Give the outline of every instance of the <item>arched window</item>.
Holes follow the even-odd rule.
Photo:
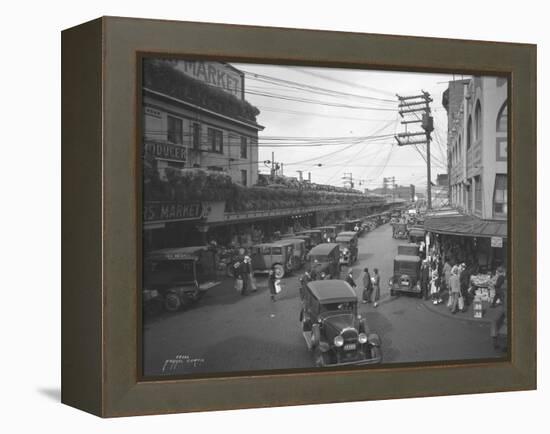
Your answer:
[[[471,146],[473,140],[472,135],[472,118],[473,117],[469,116],[467,124],[467,148],[468,150]]]
[[[507,132],[508,121],[507,116],[507,101],[505,101],[502,106],[497,116],[496,125],[496,131],[499,132]]]
[[[461,140],[461,136],[459,136],[458,141],[458,149],[459,159],[463,158],[462,157],[462,149]]]
[[[482,129],[482,121],[481,106],[479,101],[477,101],[475,111],[475,139],[476,141],[480,139],[481,139]]]

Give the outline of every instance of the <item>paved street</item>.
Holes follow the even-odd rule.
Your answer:
[[[312,361],[301,333],[299,318],[300,306],[297,274],[283,279],[284,288],[276,303],[270,301],[264,278],[258,277],[259,291],[244,297],[236,293],[229,278],[210,290],[193,308],[174,314],[165,314],[147,321],[144,327],[144,375],[173,375],[256,370],[265,370],[312,367]],[[387,285],[399,241],[392,238],[390,225],[386,224],[359,239],[359,261],[353,266],[357,283],[361,282],[361,270],[366,266],[371,270],[376,267],[380,270],[382,300],[378,308],[360,303],[360,311],[365,315],[370,328],[382,337],[383,363],[419,362],[502,357],[503,353],[493,350],[488,322],[468,320],[469,315],[450,317],[441,313],[442,306],[433,307],[417,298],[408,296],[390,297]]]

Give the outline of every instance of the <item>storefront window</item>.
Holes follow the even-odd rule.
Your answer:
[[[222,131],[220,130],[215,129],[211,128],[208,128],[208,141],[210,146],[210,150],[213,152],[219,153],[223,153],[223,138]]]
[[[167,138],[168,142],[176,144],[183,144],[183,126],[182,119],[177,118],[172,116],[168,116],[167,119],[168,126],[167,131]]]
[[[477,212],[481,212],[482,208],[482,183],[481,176],[477,176],[473,179],[475,179],[475,211]]]
[[[472,142],[472,120],[471,115],[468,119],[467,126],[467,149],[470,149]]]
[[[495,179],[494,200],[494,206],[493,211],[495,216],[502,217],[507,215],[507,174],[497,174]]]
[[[200,135],[201,129],[200,124],[196,123],[192,123],[192,131],[193,149],[198,150],[200,149]]]
[[[478,101],[476,105],[475,112],[475,139],[476,141],[481,139],[482,131],[482,115],[480,102]]]
[[[245,137],[241,137],[241,139],[240,154],[241,158],[247,158],[247,153],[248,147],[247,138]]]

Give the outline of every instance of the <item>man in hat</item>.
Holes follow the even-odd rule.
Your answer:
[[[368,268],[364,268],[363,283],[363,287],[362,302],[365,303],[370,303],[371,301],[371,296],[373,288],[370,274]]]

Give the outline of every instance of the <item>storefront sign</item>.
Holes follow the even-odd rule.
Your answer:
[[[170,202],[150,202],[145,204],[144,208],[143,217],[144,222],[159,221],[177,221],[198,220],[203,217],[203,208],[201,203],[189,203],[189,204]]]
[[[503,238],[499,237],[491,237],[491,247],[500,248],[502,248],[503,244]]]
[[[244,99],[243,90],[243,75],[233,68],[223,63],[210,61],[206,62],[202,61],[179,61],[176,67],[179,71],[193,78],[201,81],[211,86],[217,87],[235,96],[240,99]]]
[[[168,160],[172,160],[180,162],[187,162],[187,148],[182,146],[165,143],[151,142],[144,142],[144,154],[156,158]]]

